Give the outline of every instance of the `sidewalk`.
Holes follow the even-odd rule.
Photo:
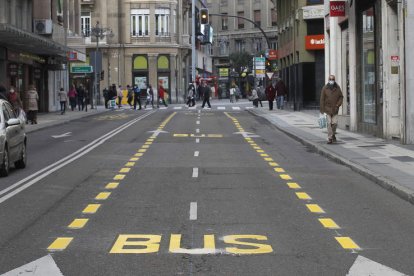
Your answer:
[[[25,128],[27,134],[28,133],[32,132],[52,126],[63,124],[73,120],[94,115],[108,111],[104,106],[98,106],[94,109],[88,109],[88,111],[79,111],[76,109],[75,111],[67,110],[63,116],[60,111],[45,113],[39,113],[37,117],[37,124],[27,124]]]
[[[347,166],[402,198],[414,204],[414,145],[403,145],[399,144],[372,136],[348,131],[341,129],[337,129],[337,135],[338,142],[334,144],[327,144],[327,130],[319,128],[317,122],[319,115],[319,111],[315,110],[311,110],[299,112],[280,110],[269,111],[266,107],[260,108],[250,109],[249,112],[266,119],[288,135],[314,150],[318,153],[331,159],[336,162]]]

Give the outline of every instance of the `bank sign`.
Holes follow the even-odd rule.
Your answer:
[[[323,50],[325,47],[325,40],[324,35],[308,35],[310,36],[305,36],[305,49],[308,50]]]
[[[345,1],[330,1],[330,17],[341,17],[345,16]]]

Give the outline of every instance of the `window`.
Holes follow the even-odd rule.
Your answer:
[[[271,9],[271,25],[273,26],[277,26],[277,14],[276,9],[272,8],[274,9]]]
[[[256,53],[258,53],[262,51],[263,50],[262,47],[262,39],[255,39],[253,40],[253,44],[252,46],[254,47],[252,47]]]
[[[156,9],[155,14],[156,29],[155,31],[157,36],[169,36],[170,16],[170,10],[168,9]]]
[[[238,29],[243,29],[244,27],[244,19],[240,18],[237,18],[238,22]],[[238,11],[237,16],[242,17],[244,17],[244,12],[242,11],[243,12],[239,12]]]
[[[149,9],[132,9],[131,12],[131,36],[136,37],[144,36],[148,36],[149,34],[150,29],[149,18]]]
[[[239,52],[244,52],[245,50],[245,44],[243,40],[236,40],[235,43],[236,51]]]
[[[225,16],[220,17],[222,18],[222,30],[228,30],[228,18],[229,17]],[[227,13],[224,14],[227,15]]]
[[[229,46],[228,42],[222,42],[224,43],[220,43],[219,50],[219,52],[221,56],[228,55],[229,53]]]
[[[220,6],[224,6],[222,7],[228,6],[228,1],[226,0],[221,0],[220,2]]]
[[[91,17],[90,12],[82,12],[81,15],[81,33],[86,37],[90,37],[91,25]]]
[[[259,10],[255,10],[254,13],[254,21],[257,26],[261,27],[261,11]]]

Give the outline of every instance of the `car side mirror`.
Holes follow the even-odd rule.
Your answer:
[[[10,119],[6,122],[6,126],[13,126],[20,125],[20,120],[16,118],[12,118]]]

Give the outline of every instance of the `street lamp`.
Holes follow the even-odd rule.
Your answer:
[[[99,50],[99,40],[104,38],[106,36],[112,38],[114,35],[111,28],[107,28],[101,27],[99,21],[97,21],[95,27],[92,27],[91,30],[90,34],[96,38],[96,48],[94,56],[94,84],[92,97],[91,102],[91,109],[92,109],[94,105],[93,104],[95,97],[98,97],[99,93],[98,88],[98,78],[100,78],[100,72],[98,72],[97,67],[97,54]]]

